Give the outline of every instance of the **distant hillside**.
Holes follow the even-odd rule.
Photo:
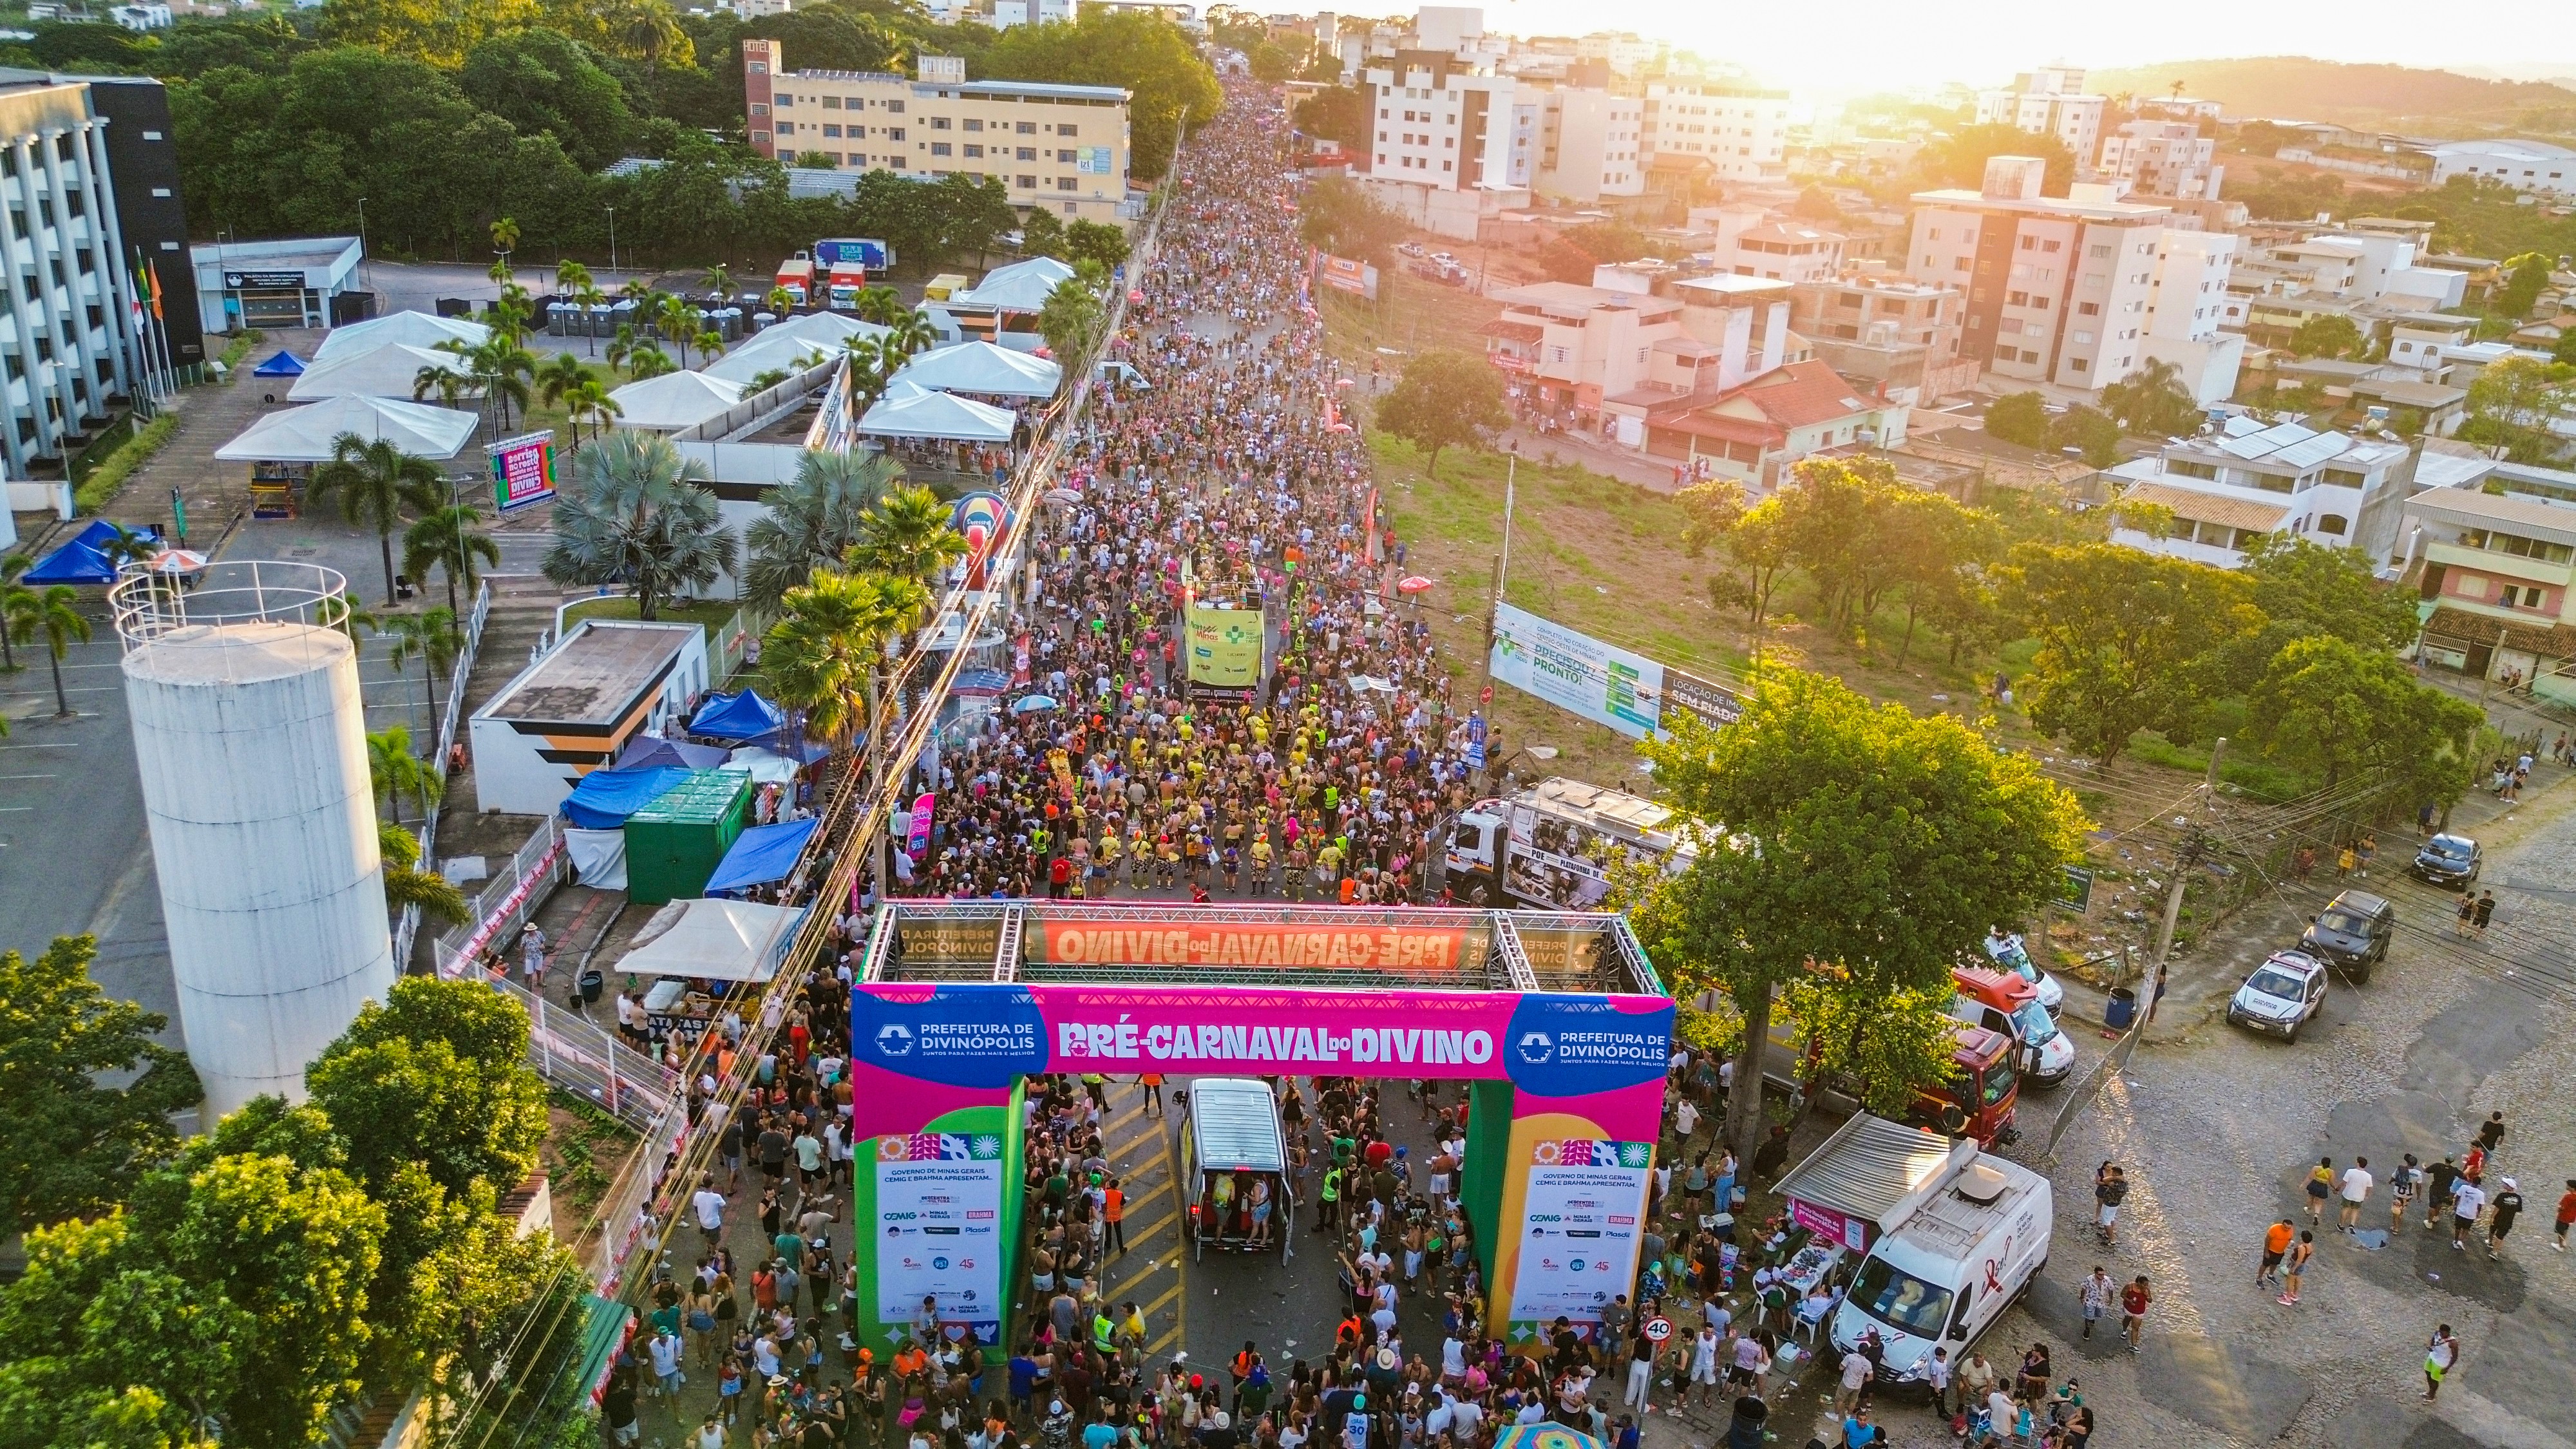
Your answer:
[[[2479,79],[2448,71],[2379,64],[2340,64],[2297,56],[2178,62],[2089,73],[2088,88],[2109,94],[2163,95],[2179,80],[2189,95],[2221,102],[2231,118],[2264,117],[2435,131],[2456,128],[2576,129],[2576,90],[2548,84]]]

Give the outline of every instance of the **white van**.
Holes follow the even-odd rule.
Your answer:
[[[1830,1337],[1838,1353],[1856,1347],[1865,1331],[1875,1329],[1884,1347],[1881,1379],[1919,1383],[1933,1347],[1945,1347],[1954,1366],[2037,1276],[2049,1256],[2053,1195],[2048,1180],[2011,1161],[1981,1153],[1935,1195],[1871,1246],[1833,1320]]]
[[[1180,1185],[1187,1195],[1183,1229],[1193,1244],[1193,1258],[1203,1258],[1205,1250],[1264,1252],[1277,1249],[1284,1258],[1293,1255],[1293,1197],[1287,1190],[1285,1138],[1272,1090],[1260,1079],[1207,1077],[1192,1079],[1186,1089],[1186,1122],[1181,1137]]]

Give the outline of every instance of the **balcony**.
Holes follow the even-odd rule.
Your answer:
[[[2475,574],[2525,585],[2536,584],[2560,590],[2576,583],[2576,565],[2549,562],[2494,550],[2471,548],[2455,542],[2436,542],[2429,545],[2425,555],[2428,564],[2443,566],[2452,571]],[[2445,603],[2474,604],[2446,592],[2443,596]]]

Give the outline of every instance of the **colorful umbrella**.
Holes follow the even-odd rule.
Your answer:
[[[1421,593],[1434,587],[1436,582],[1426,577],[1418,576],[1408,576],[1399,581],[1397,587],[1400,592],[1408,594]]]
[[[191,550],[172,548],[157,553],[149,562],[149,569],[155,573],[176,575],[199,572],[208,566],[209,560],[205,554]]]

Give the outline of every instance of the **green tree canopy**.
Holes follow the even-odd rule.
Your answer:
[[[550,133],[583,170],[598,170],[623,156],[635,122],[620,84],[589,48],[551,29],[531,29],[483,40],[466,57],[457,82],[468,100],[527,134]]]
[[[2457,432],[2462,439],[2485,447],[2494,456],[2529,464],[2554,463],[2566,444],[2551,426],[2576,406],[2576,364],[2509,356],[2483,369],[2468,387],[2467,419]]]
[[[2049,448],[2049,418],[2042,395],[2034,390],[2006,395],[1987,407],[1983,420],[1984,430],[1991,436],[2006,442],[2033,449]]]
[[[1509,426],[1509,415],[1504,406],[1502,388],[1493,368],[1479,357],[1448,350],[1430,350],[1409,359],[1398,382],[1377,405],[1376,426],[1410,442],[1426,453],[1425,473],[1435,472],[1439,453],[1445,448],[1478,444],[1488,433]]]
[[[1299,197],[1299,234],[1308,244],[1335,255],[1363,260],[1382,267],[1393,265],[1394,248],[1410,229],[1401,217],[1381,205],[1347,178],[1329,177],[1310,185]]]
[[[32,963],[14,949],[0,953],[0,1102],[0,1206],[0,1230],[9,1233],[102,1210],[122,1200],[142,1172],[169,1156],[178,1144],[168,1116],[203,1096],[186,1056],[154,1041],[167,1019],[106,995],[87,972],[97,950],[94,936],[59,937]],[[103,1087],[100,1078],[135,1073],[124,1087]]]
[[[2289,349],[2301,358],[2343,359],[2361,356],[2367,342],[2360,328],[2349,316],[2332,313],[2319,313],[2308,317],[2294,330]]]
[[[2055,197],[2065,196],[2074,179],[2077,159],[2063,141],[2053,136],[2030,133],[2008,123],[1964,126],[1933,140],[1921,154],[1917,164],[1927,177],[1943,186],[1976,189],[1982,185],[1987,160],[1998,155],[2037,157],[2045,161],[2043,195]]]
[[[1129,112],[1132,152],[1129,171],[1140,181],[1160,179],[1167,168],[1185,116],[1193,126],[1214,118],[1224,101],[1213,71],[1186,33],[1159,11],[1090,11],[1073,21],[1013,27],[992,44],[983,61],[988,74],[1012,79],[1122,86],[1131,92]]]
[[[2178,367],[2167,361],[2150,361],[2144,368],[2102,389],[2102,407],[2129,433],[2147,436],[2189,435],[2202,423],[2203,411],[2193,395],[2180,384]]]
[[[2321,789],[2332,790],[2364,771],[2383,771],[2394,787],[2446,805],[2457,799],[2469,782],[2468,744],[2485,718],[2476,706],[2416,681],[2393,655],[2320,634],[2292,640],[2276,654],[2247,697],[2248,735],[2266,754],[2304,773]]]
[[[2011,551],[2002,579],[2006,607],[2040,643],[2025,685],[2031,721],[2104,764],[2117,757],[2139,729],[2153,727],[2190,735],[2205,703],[2203,660],[2232,641],[2255,632],[2261,622],[2248,581],[2228,571],[2106,543],[2069,545],[2022,544]]]

